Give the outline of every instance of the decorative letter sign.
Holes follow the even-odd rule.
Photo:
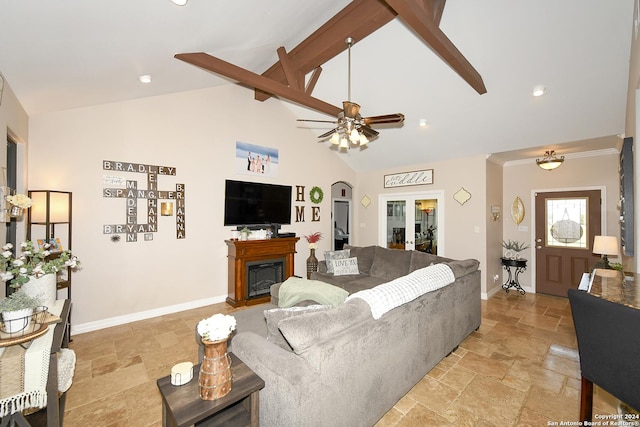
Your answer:
[[[406,186],[419,185],[433,184],[433,169],[425,169],[416,171],[406,172],[395,174],[384,175],[384,188],[389,188]]]
[[[146,190],[138,189],[138,180],[130,180],[111,175],[104,178],[103,182],[117,185],[122,182],[125,188],[103,188],[103,197],[110,198],[125,199],[125,224],[111,224],[103,226],[103,234],[125,234],[127,242],[137,242],[137,233],[145,233],[145,240],[153,240],[150,234],[158,231],[159,200],[175,200],[176,206],[176,239],[182,239],[186,238],[185,217],[185,184],[175,184],[175,190],[163,191],[158,189],[158,175],[171,176],[176,176],[176,169],[172,167],[110,161],[104,160],[102,169],[114,173],[142,173],[147,175]],[[139,199],[146,200],[146,211],[147,217],[146,224],[138,224],[138,215],[140,206],[144,209],[144,202],[139,203]]]

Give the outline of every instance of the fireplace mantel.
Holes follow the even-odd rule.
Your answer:
[[[262,303],[270,301],[270,295],[252,298],[248,298],[247,279],[247,263],[257,261],[281,258],[285,260],[284,276],[283,280],[294,275],[294,262],[295,246],[299,238],[293,237],[291,238],[278,238],[263,240],[249,240],[245,241],[235,240],[225,240],[228,247],[228,296],[226,302],[235,307]]]

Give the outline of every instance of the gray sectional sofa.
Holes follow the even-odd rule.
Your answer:
[[[344,250],[349,250],[349,257],[357,258],[359,274],[355,275],[343,275],[337,276],[328,272],[327,264],[325,260],[319,262],[318,271],[311,274],[311,279],[331,284],[347,290],[350,294],[379,285],[408,274],[413,271],[437,263],[448,263],[455,260],[414,250],[409,251],[394,249],[389,249],[377,246],[360,247],[345,245]],[[271,287],[271,299],[274,304],[278,304],[279,283]],[[464,268],[478,269],[478,262],[475,260],[467,260]],[[453,264],[457,268],[461,265],[460,261]]]
[[[440,361],[452,351],[472,332],[480,326],[480,272],[476,260],[455,261],[413,251],[391,250],[377,247],[361,248],[351,247],[352,253],[363,266],[359,275],[329,277],[321,270],[315,277],[353,292],[387,282],[397,275],[442,261],[446,262],[456,279],[453,283],[422,295],[389,311],[376,321],[373,317],[369,304],[361,299],[351,299],[337,307],[317,307],[312,311],[294,309],[294,313],[279,309],[267,311],[270,324],[265,323],[265,310],[278,308],[275,303],[252,307],[235,313],[238,326],[231,340],[230,349],[265,380],[266,386],[260,393],[260,425],[265,427],[306,426],[372,426],[403,396]],[[278,320],[281,311],[288,314]],[[274,334],[279,335],[280,340],[274,339]]]

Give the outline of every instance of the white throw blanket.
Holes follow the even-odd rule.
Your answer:
[[[374,319],[378,319],[387,312],[403,304],[413,300],[428,292],[434,291],[454,282],[455,277],[451,269],[448,265],[440,263],[432,265],[412,272],[407,275],[369,289],[357,292],[349,296],[346,301],[356,298],[360,298],[369,304]]]
[[[24,358],[25,373],[24,374],[24,388],[22,392],[5,398],[0,401],[0,417],[4,417],[27,408],[42,408],[46,406],[47,402],[47,386],[50,356],[53,339],[54,331],[56,324],[51,324],[47,332],[43,335],[33,340],[25,353]],[[50,312],[59,316],[62,310],[64,300],[57,300],[53,307],[49,308]],[[5,348],[0,348],[1,355]]]

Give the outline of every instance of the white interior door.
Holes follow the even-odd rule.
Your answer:
[[[383,247],[397,249],[412,250],[416,249],[440,255],[444,254],[444,193],[441,191],[427,192],[384,194],[379,196],[379,227],[378,244]]]

